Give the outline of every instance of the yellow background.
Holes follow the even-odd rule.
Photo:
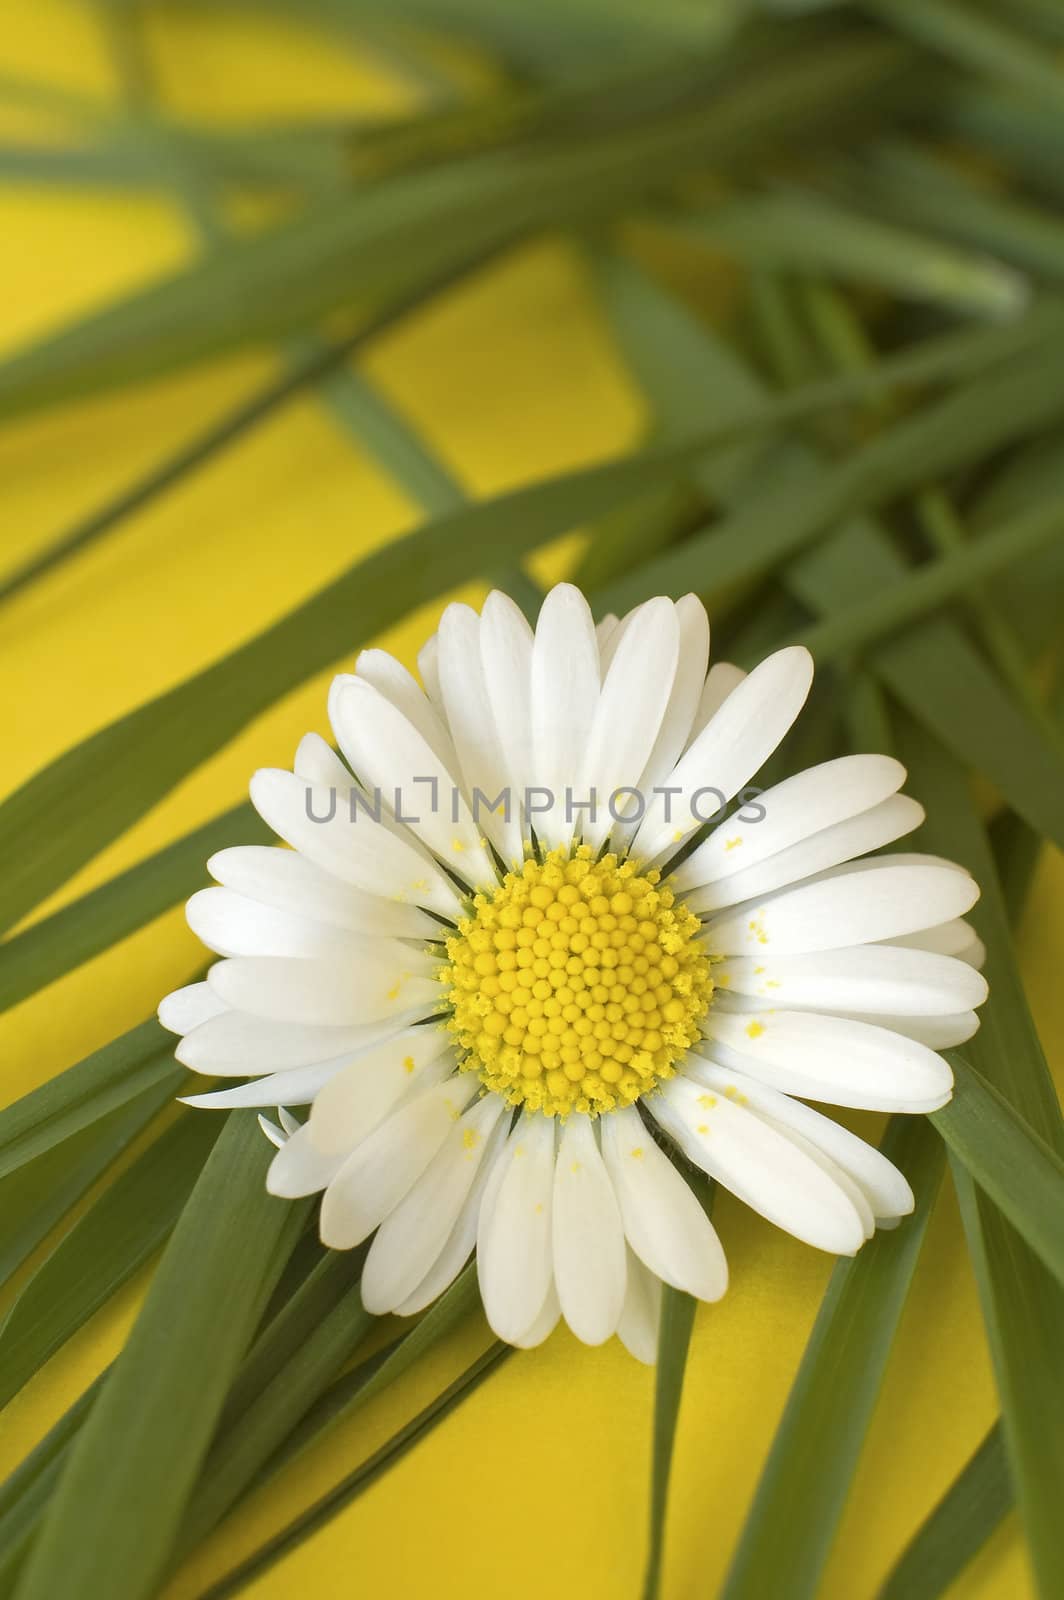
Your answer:
[[[5,608],[0,620],[5,790],[102,724],[185,677],[269,623],[374,545],[417,522],[417,511],[310,396],[302,398],[185,484]],[[258,1599],[355,1593],[452,1597],[636,1596],[643,1558],[652,1378],[616,1345],[589,1352],[561,1331],[537,1352],[518,1355],[380,1484],[247,1592]],[[489,492],[610,453],[636,438],[643,415],[575,261],[560,244],[533,247],[441,301],[379,346],[367,368],[472,492]],[[664,1581],[666,1600],[713,1593],[723,1573],[832,1264],[774,1230],[723,1195],[717,1213],[733,1276],[725,1302],[698,1314],[677,1447]],[[983,1435],[997,1408],[954,1198],[941,1197],[822,1594],[830,1600],[863,1600]],[[0,430],[0,509],[4,570],[39,548],[258,383],[274,364],[264,353]],[[7,350],[179,260],[197,247],[182,213],[161,198],[0,184],[0,335]],[[221,122],[386,104],[396,93],[366,65],[282,24],[173,16],[150,37],[164,93],[171,108]],[[143,1017],[201,958],[178,910],[20,1007],[0,1023],[1,1101],[16,1097]],[[459,1371],[486,1339],[481,1325],[455,1338],[320,1450],[295,1483],[283,1479],[218,1534],[167,1590],[168,1600],[186,1600],[369,1452]],[[289,697],[82,872],[47,909],[85,890],[239,798],[254,766],[289,762],[299,734],[324,725],[325,674]],[[0,70],[106,97],[115,90],[102,34],[92,8],[44,0],[9,11],[0,41]],[[7,1472],[119,1347],[144,1287],[139,1280],[49,1363],[5,1414],[0,1469]],[[1033,1003],[1050,1046],[1064,1036],[1059,860],[1040,870],[1022,943]],[[1013,1517],[953,1590],[968,1600],[1015,1600],[1032,1592]],[[0,139],[63,136],[54,120],[0,113]],[[425,612],[382,641],[409,663],[434,617]]]

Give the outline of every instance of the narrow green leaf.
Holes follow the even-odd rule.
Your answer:
[[[58,1420],[19,1466],[0,1487],[0,1600],[8,1600],[14,1591],[35,1533],[59,1478],[70,1446],[101,1390],[106,1376],[105,1370]]]
[[[276,1563],[362,1494],[465,1399],[504,1361],[515,1353],[513,1347],[496,1341],[433,1401],[354,1471],[239,1565],[203,1592],[199,1600],[221,1600],[240,1591],[255,1577]]]
[[[736,256],[746,262],[777,271],[803,272],[884,289],[898,296],[939,305],[961,313],[1007,317],[1021,309],[1027,296],[1026,282],[1013,270],[994,260],[971,256],[937,240],[843,205],[818,194],[784,190],[731,201],[667,225],[668,231]]]
[[[954,1483],[918,1529],[880,1588],[876,1600],[939,1600],[1002,1521],[1012,1506],[1012,1490],[1001,1427],[996,1422]]]
[[[955,1080],[953,1100],[930,1117],[953,1155],[994,1202],[1058,1281],[1064,1286],[1064,1159],[1027,1125],[1002,1094],[956,1052],[950,1052]]]
[[[656,1374],[650,1506],[650,1536],[643,1590],[643,1600],[657,1600],[660,1588],[668,1492],[676,1430],[687,1359],[697,1302],[691,1296],[664,1284],[662,1291]]]
[[[999,20],[953,0],[862,0],[863,7],[911,38],[955,62],[994,79],[1013,84],[1052,107],[1060,108],[1064,77],[1049,54]]]
[[[851,1260],[842,1260],[835,1268],[764,1469],[721,1595],[721,1600],[762,1600],[766,1595],[785,1594],[792,1600],[815,1596],[840,1521],[916,1265],[944,1165],[942,1145],[924,1119],[895,1119],[889,1126],[883,1150],[907,1174],[916,1196],[916,1212],[895,1230],[878,1234]]]
[[[211,854],[225,846],[271,842],[273,835],[247,801],[224,812],[7,940],[1,947],[4,961],[0,965],[0,1013],[142,928],[188,896],[206,881],[205,862]]]
[[[253,1116],[230,1114],[154,1276],[145,1304],[96,1404],[75,1441],[21,1579],[20,1600],[54,1600],[54,1596],[107,1593],[110,1600],[141,1600],[154,1592],[233,1375],[302,1224],[307,1207],[284,1203],[266,1194],[264,1181],[269,1152]]]
[[[187,1074],[173,1061],[172,1038],[154,1018],[122,1035],[0,1112],[0,1180],[114,1111],[140,1097],[156,1108],[173,1098]]]
[[[4,1406],[40,1367],[151,1257],[169,1235],[221,1127],[215,1119],[184,1115],[102,1193],[28,1280],[0,1326],[0,1407]]]

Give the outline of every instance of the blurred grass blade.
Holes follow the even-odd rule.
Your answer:
[[[0,1181],[0,1290],[57,1224],[171,1099],[170,1091],[159,1089],[134,1099],[38,1156]]]
[[[184,1115],[109,1186],[57,1245],[26,1283],[0,1327],[0,1407],[4,1406],[40,1367],[109,1300],[158,1249],[172,1229],[221,1127],[215,1119]]]
[[[146,1103],[158,1108],[174,1096],[187,1074],[174,1062],[172,1038],[154,1018],[122,1035],[0,1112],[0,1180],[119,1108],[144,1095]]]
[[[1003,263],[967,254],[952,246],[815,194],[787,190],[735,200],[667,225],[668,231],[739,258],[749,265],[787,272],[804,272],[888,291],[904,299],[935,304],[955,313],[996,317],[1014,315],[1023,308],[1028,292],[1024,278]]]
[[[198,1600],[222,1600],[234,1594],[289,1553],[363,1493],[460,1404],[505,1360],[514,1354],[513,1347],[496,1341],[434,1400],[353,1472],[234,1569],[202,1593]]]
[[[875,1600],[939,1600],[985,1543],[1012,1507],[1012,1489],[1000,1425],[996,1422],[953,1484],[916,1532],[879,1590]]]
[[[1051,55],[996,19],[956,0],[862,0],[862,8],[875,14],[887,24],[960,65],[972,68],[991,79],[1010,83],[1059,110],[1064,89],[1064,74],[1054,66]]]
[[[657,1600],[660,1588],[669,1483],[677,1423],[690,1341],[697,1304],[694,1298],[665,1284],[662,1291],[656,1372],[650,1507],[650,1535],[643,1589],[643,1600]]]
[[[274,837],[247,801],[229,809],[0,944],[0,1014],[148,924],[208,881],[205,864],[210,855],[225,846],[267,843]]]
[[[19,1600],[54,1600],[55,1595],[83,1596],[106,1593],[109,1600],[142,1600],[154,1593],[234,1373],[308,1210],[266,1195],[264,1180],[270,1152],[252,1115],[230,1114],[156,1271],[143,1308],[99,1398],[75,1441],[21,1579]]]
[[[764,1600],[765,1596],[786,1594],[789,1600],[809,1600],[818,1593],[823,1570],[845,1506],[944,1167],[942,1143],[924,1120],[895,1118],[882,1145],[886,1155],[904,1170],[916,1194],[916,1211],[895,1230],[875,1235],[852,1260],[841,1260],[835,1268],[793,1386],[721,1594],[721,1600]]]
[[[953,1100],[930,1117],[954,1156],[995,1203],[1059,1282],[1064,1286],[1064,1160],[1026,1124],[1001,1093],[956,1052],[950,1053],[956,1079]]]

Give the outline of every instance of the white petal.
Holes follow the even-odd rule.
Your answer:
[[[286,1141],[289,1135],[269,1119],[261,1114],[257,1118],[261,1131],[276,1148],[280,1148]]]
[[[186,1035],[176,1050],[177,1059],[194,1070],[216,1076],[248,1076],[277,1070],[329,1063],[348,1058],[398,1032],[406,1019],[390,1019],[386,1022],[345,1027],[332,1027],[295,1023],[283,1023],[229,1009],[203,1023]]]
[[[341,1071],[331,1075],[316,1098],[309,1122],[311,1140],[326,1153],[350,1153],[401,1101],[447,1078],[456,1066],[450,1038],[443,1028],[427,1026],[407,1030],[385,1043],[361,1054]]]
[[[526,1333],[542,1310],[552,1282],[551,1225],[555,1135],[554,1120],[539,1114],[523,1115],[510,1135],[494,1177],[482,1204],[478,1228],[477,1255],[478,1276],[487,1320],[498,1337],[513,1343]]]
[[[403,1316],[413,1315],[425,1308],[449,1287],[469,1259],[475,1246],[480,1210],[503,1152],[510,1121],[508,1114],[501,1117],[492,1133],[472,1185],[450,1235],[435,1262],[413,1293],[395,1308],[396,1314]]]
[[[158,1007],[158,1018],[162,1026],[175,1034],[184,1035],[207,1021],[224,1013],[229,1008],[205,980],[175,990],[161,1001]]]
[[[718,828],[673,872],[676,888],[685,891],[732,876],[836,824],[867,811],[895,793],[906,779],[902,764],[886,756],[859,754],[839,758],[802,771],[765,791]]]
[[[595,627],[596,638],[600,653],[608,643],[617,627],[619,619],[615,613],[607,613]]]
[[[186,919],[190,928],[210,949],[223,956],[270,956],[302,959],[315,957],[342,958],[347,954],[357,954],[377,943],[370,935],[353,933],[291,910],[279,910],[222,887],[213,887],[196,892],[186,904]]]
[[[604,680],[575,789],[574,800],[588,799],[593,789],[597,805],[594,819],[588,811],[578,813],[583,839],[596,847],[602,843],[613,824],[608,802],[619,789],[637,787],[660,731],[675,678],[679,655],[679,627],[673,602],[659,597],[638,608],[628,624]]]
[[[320,1229],[322,1242],[329,1248],[350,1249],[367,1237],[402,1200],[432,1160],[478,1086],[473,1075],[459,1073],[405,1103],[371,1133],[345,1161],[327,1189],[322,1203]]]
[[[298,1130],[281,1146],[273,1160],[267,1173],[266,1186],[269,1193],[284,1198],[297,1198],[318,1192],[330,1183],[342,1165],[343,1157],[325,1156],[310,1142],[307,1125]]]
[[[850,1197],[814,1159],[752,1112],[721,1095],[715,1095],[681,1075],[665,1084],[662,1094],[649,1097],[646,1106],[692,1160],[765,1218],[813,1246],[837,1254],[854,1254],[864,1241],[866,1229]]]
[[[731,693],[747,676],[746,671],[731,663],[719,662],[710,667],[701,695],[688,742],[688,749],[720,709]]]
[[[680,791],[670,797],[656,796],[639,828],[633,848],[649,860],[683,841],[725,801],[739,793],[778,746],[800,712],[812,683],[813,661],[805,647],[790,646],[763,660],[733,691],[669,775],[666,786]]]
[[[922,806],[907,796],[895,795],[853,818],[839,822],[744,870],[687,893],[685,902],[691,910],[704,914],[755,898],[761,898],[800,880],[805,880],[895,841],[922,824],[925,814]]]
[[[468,606],[454,602],[445,609],[438,629],[440,682],[449,725],[454,741],[465,792],[473,807],[472,816],[476,829],[490,837],[505,862],[512,866],[523,859],[520,796],[514,795],[487,688],[481,654],[479,615]],[[493,880],[482,876],[476,879],[479,885]]]
[[[537,1348],[554,1331],[561,1314],[561,1309],[556,1287],[551,1282],[543,1305],[530,1326],[510,1341],[518,1348],[525,1349]]]
[[[704,606],[694,595],[688,594],[676,603],[675,609],[679,632],[679,656],[673,687],[653,749],[639,781],[639,786],[645,802],[655,787],[667,779],[687,744],[705,681],[710,642],[710,629]],[[634,821],[615,825],[612,837],[617,844],[625,843],[635,834],[643,807],[633,804]]]
[[[198,1109],[225,1109],[277,1105],[282,1102],[289,1105],[306,1105],[312,1103],[323,1087],[349,1064],[350,1057],[342,1057],[336,1060],[265,1075],[227,1089],[182,1098],[182,1103]]]
[[[480,653],[486,691],[516,815],[520,816],[526,788],[534,782],[531,706],[531,689],[533,634],[527,620],[517,605],[501,591],[492,591],[485,601],[480,622]]]
[[[968,921],[958,918],[902,936],[898,936],[883,942],[905,948],[911,948],[966,959],[965,952],[978,942],[973,927]]]
[[[451,773],[456,771],[456,753],[448,730],[429,698],[402,664],[387,652],[379,649],[362,651],[356,662],[356,675],[369,683],[404,716],[434,752],[442,766]]]
[[[634,1107],[611,1113],[601,1119],[602,1151],[617,1198],[627,1240],[633,1251],[658,1278],[700,1299],[713,1302],[722,1296],[727,1286],[727,1265],[717,1234],[691,1189],[653,1140]]]
[[[661,1281],[650,1272],[630,1249],[627,1255],[627,1281],[625,1302],[617,1331],[619,1339],[631,1355],[643,1364],[652,1366],[656,1363],[661,1299]]]
[[[914,1198],[907,1179],[880,1151],[822,1113],[746,1075],[724,1067],[699,1055],[690,1054],[685,1060],[684,1071],[702,1085],[725,1096],[730,1090],[744,1097],[756,1112],[766,1114],[773,1123],[792,1129],[817,1146],[857,1183],[866,1195],[876,1217],[899,1217],[913,1211]]]
[[[418,654],[417,665],[426,694],[440,715],[444,715],[442,694],[440,688],[438,664],[438,637],[434,633],[426,640]]]
[[[936,1051],[952,1048],[966,1042],[978,1031],[980,1024],[977,1014],[971,1010],[934,1016],[898,1014],[874,1014],[856,1011],[836,1013],[855,1021],[872,1023],[925,1045]]]
[[[597,1346],[615,1333],[625,1299],[625,1254],[624,1233],[617,1202],[589,1117],[574,1112],[564,1124],[555,1167],[552,1220],[554,1277],[563,1315],[572,1332],[585,1343]]]
[[[880,1026],[812,1012],[762,1012],[753,1016],[722,1013],[712,1006],[702,1026],[710,1042],[703,1052],[789,1094],[855,1108],[923,1113],[940,1108],[950,1097],[953,1077],[946,1061],[925,1046]]]
[[[492,1132],[505,1107],[502,1098],[491,1093],[472,1105],[451,1129],[438,1152],[408,1193],[383,1221],[373,1241],[363,1269],[361,1295],[366,1309],[377,1316],[396,1309],[415,1291],[445,1247],[484,1158]]]
[[[978,899],[978,887],[969,876],[946,865],[895,865],[887,856],[880,867],[867,859],[842,872],[781,892],[769,900],[748,902],[709,921],[704,936],[708,949],[718,954],[798,954],[892,939],[963,914]]]
[[[253,806],[276,833],[320,867],[370,894],[403,903],[425,906],[452,920],[461,913],[461,901],[447,878],[411,840],[403,839],[376,822],[371,814],[359,810],[354,821],[336,791],[310,787],[294,774],[277,769],[261,769],[251,779],[250,792]]]
[[[426,1016],[439,1007],[440,987],[432,975],[433,965],[423,955],[395,942],[381,940],[377,949],[344,959],[318,960],[260,957],[240,957],[219,962],[209,970],[208,982],[231,1007],[274,1020],[333,1026],[398,1019],[419,1006]]]
[[[584,757],[600,693],[600,663],[595,626],[585,597],[571,584],[559,584],[547,594],[539,614],[532,651],[530,708],[534,763],[531,783],[550,793],[536,798],[538,809],[531,819],[538,835],[552,848],[572,837],[573,823],[566,819],[565,790],[574,785]]]
[[[399,820],[407,823],[415,836],[468,883],[479,885],[497,881],[481,839],[481,830],[475,824],[457,785],[457,776],[445,768],[432,748],[405,716],[367,682],[354,678],[335,680],[330,693],[330,716],[339,744],[371,795],[380,797]],[[457,742],[460,734],[451,722]]]
[[[897,946],[873,944],[803,955],[728,958],[712,970],[721,996],[743,995],[781,1008],[810,1007],[831,1011],[926,1015],[945,1014],[977,1007],[987,999],[987,985],[978,973],[957,959]]]
[[[292,911],[356,933],[421,939],[440,936],[440,923],[415,906],[405,905],[365,892],[325,871],[300,852],[269,846],[235,846],[215,853],[207,862],[208,870],[218,883],[253,900],[282,911]]]
[[[293,765],[295,775],[313,785],[325,788],[335,787],[340,791],[350,790],[354,782],[352,775],[339,756],[320,735],[313,733],[305,734],[296,749]]]

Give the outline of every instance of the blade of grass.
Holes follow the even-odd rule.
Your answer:
[[[879,1589],[876,1600],[939,1600],[1012,1508],[1012,1489],[1000,1423],[995,1423],[950,1489],[918,1529]]]
[[[61,1240],[24,1286],[0,1327],[0,1408],[6,1404],[50,1357],[155,1254],[172,1230],[221,1127],[214,1119],[184,1115],[113,1182]]]
[[[106,1370],[59,1419],[18,1467],[0,1487],[0,1600],[10,1600],[39,1524],[61,1473],[67,1452],[102,1388],[106,1375]]]
[[[862,8],[879,17],[884,23],[962,66],[969,67],[991,79],[1012,84],[1059,111],[1064,78],[1046,52],[1003,23],[952,0],[861,0]]]
[[[240,1591],[254,1578],[288,1554],[363,1493],[460,1404],[504,1361],[514,1353],[513,1347],[496,1341],[433,1401],[362,1464],[252,1555],[202,1593],[199,1600],[221,1600]]]
[[[643,1587],[643,1600],[655,1600],[659,1594],[669,1485],[676,1430],[687,1359],[697,1302],[689,1295],[663,1284],[658,1341],[658,1356],[655,1377],[655,1397],[650,1505],[650,1538]]]
[[[1029,1127],[1002,1094],[956,1052],[950,1053],[955,1079],[953,1100],[930,1117],[955,1159],[961,1163],[1055,1277],[1064,1286],[1064,1159]]]
[[[265,1193],[264,1176],[270,1153],[253,1116],[229,1115],[152,1281],[145,1304],[99,1398],[76,1439],[21,1578],[20,1600],[52,1600],[56,1594],[108,1593],[109,1600],[139,1600],[153,1593],[235,1371],[302,1224],[307,1207],[282,1203]]]
[[[935,239],[843,205],[820,195],[790,189],[731,201],[666,224],[666,230],[692,242],[732,255],[747,263],[774,271],[805,272],[885,290],[901,298],[931,303],[960,314],[1009,317],[1021,309],[1028,295],[1024,278],[1003,263],[971,255]]]
[[[142,1096],[143,1102],[157,1108],[175,1095],[186,1075],[173,1061],[172,1039],[155,1019],[150,1019],[98,1050],[0,1112],[0,1180],[122,1106]]]
[[[762,1600],[762,1596],[785,1593],[792,1600],[815,1595],[840,1521],[916,1265],[944,1167],[941,1142],[923,1119],[893,1119],[882,1148],[907,1175],[916,1196],[916,1211],[895,1230],[875,1235],[852,1260],[843,1260],[835,1267],[759,1483],[721,1594],[721,1600]]]

